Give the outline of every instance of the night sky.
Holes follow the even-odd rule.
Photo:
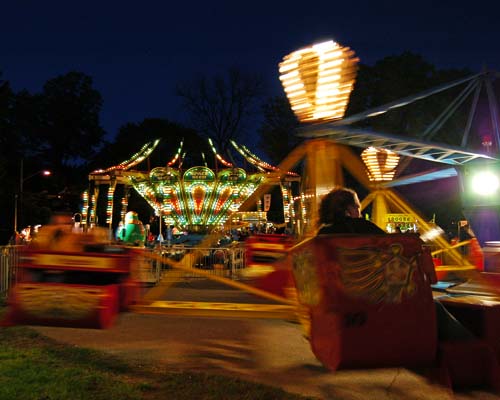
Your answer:
[[[332,39],[355,50],[362,63],[371,65],[386,56],[400,54],[406,50],[421,54],[428,61],[439,67],[467,67],[476,72],[484,66],[500,71],[500,1],[386,1],[360,0],[343,3],[333,0],[304,2],[290,1],[95,1],[91,0],[83,2],[51,1],[3,1],[0,29],[0,69],[3,79],[9,81],[15,91],[26,89],[33,93],[39,92],[46,81],[75,69],[93,77],[94,87],[102,94],[104,103],[100,121],[110,137],[126,122],[139,122],[148,117],[166,118],[182,122],[178,98],[173,94],[176,83],[193,79],[199,72],[208,75],[225,71],[232,65],[242,66],[250,71],[261,73],[267,78],[274,94],[283,94],[278,77],[278,64],[285,55],[297,49],[323,40]]]

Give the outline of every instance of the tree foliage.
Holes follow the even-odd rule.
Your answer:
[[[301,142],[300,138],[296,136],[296,131],[299,126],[298,120],[290,107],[286,97],[283,96],[270,98],[262,107],[263,117],[263,122],[258,131],[259,137],[259,147],[270,159],[272,163],[277,164],[283,160],[289,152]]]
[[[210,78],[202,76],[192,81],[178,84],[175,92],[182,100],[183,105],[189,116],[190,123],[202,134],[213,139],[218,149],[223,153],[227,151],[230,139],[240,139],[245,133],[251,120],[258,112],[259,103],[264,93],[264,85],[262,77],[255,74],[251,74],[234,67],[228,70],[227,75],[217,75]]]
[[[13,133],[12,118],[12,111],[14,103],[14,94],[12,91],[8,82],[0,80],[0,158],[0,182],[6,177],[9,165],[10,156],[14,153],[18,151],[20,147],[18,141],[19,138]]]
[[[385,57],[372,66],[360,65],[357,79],[346,114],[347,116],[368,110],[424,91],[472,74],[466,69],[439,69],[425,60],[422,56],[409,52],[405,52],[400,55]],[[409,104],[376,117],[363,120],[358,124],[376,131],[416,137],[424,131],[446,108],[455,98],[462,88],[454,88],[446,91]],[[448,126],[443,127],[443,132],[439,137],[442,142],[452,144],[453,139],[449,136],[457,132],[457,127],[464,124],[467,113],[456,113]]]
[[[20,187],[20,180],[30,179],[24,184],[22,202],[18,203],[20,220],[25,224],[45,223],[51,208],[59,207],[71,197],[74,202],[78,202],[82,188],[86,187],[88,170],[85,165],[92,157],[96,148],[101,144],[104,132],[100,125],[99,116],[102,104],[101,94],[92,87],[92,79],[81,72],[71,72],[47,81],[41,93],[32,94],[25,90],[14,93],[7,81],[0,81],[0,184],[12,190],[2,192],[0,199],[1,207],[8,210],[0,219],[1,226],[10,226],[4,219],[12,221],[14,198]],[[52,173],[51,177],[44,179],[34,179],[41,169],[49,169]],[[0,232],[2,242],[5,242],[5,232]],[[12,230],[7,228],[9,236]]]
[[[148,159],[137,167],[141,169],[148,170],[157,166],[164,166],[173,158],[182,142],[183,142],[183,154],[185,153],[187,159],[195,159],[199,164],[201,157],[201,152],[207,153],[209,150],[207,141],[202,139],[193,129],[187,128],[177,123],[165,119],[155,118],[148,118],[138,124],[134,123],[127,123],[120,128],[113,142],[105,145],[96,157],[92,165],[95,168],[103,168],[118,164],[123,161],[128,159],[145,144],[160,138],[160,142],[158,146]]]
[[[464,69],[440,69],[426,61],[419,55],[407,52],[400,55],[385,57],[372,66],[361,65],[347,112],[348,116],[415,95],[438,86],[452,82],[464,77],[472,75],[471,71]],[[375,117],[359,121],[356,125],[377,132],[388,133],[415,138],[422,141],[442,143],[459,147],[472,101],[472,97],[462,104],[439,129],[430,136],[423,135],[427,130],[457,97],[465,86],[461,85],[413,102]],[[447,224],[461,214],[460,200],[456,189],[451,189],[449,183],[441,181],[439,186],[433,183],[398,187],[399,192],[412,203],[419,204],[419,209],[426,215],[439,214],[439,223]],[[430,162],[408,157],[402,157],[397,171],[397,175],[409,175],[422,172],[437,167]],[[425,193],[426,200],[418,197],[421,193]],[[440,198],[439,203],[430,199]]]
[[[92,87],[92,78],[80,72],[71,72],[50,80],[44,85],[42,94],[36,99],[39,107],[40,129],[39,133],[42,143],[39,151],[57,167],[62,167],[70,165],[79,159],[89,159],[102,142],[105,133],[100,124],[99,116],[102,105],[102,98],[99,92]]]

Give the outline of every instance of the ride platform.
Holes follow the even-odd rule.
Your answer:
[[[293,306],[281,304],[259,304],[237,303],[186,301],[160,300],[147,304],[133,305],[130,310],[137,313],[150,314],[184,315],[189,316],[212,317],[247,318],[265,318],[295,320],[297,319],[297,308]]]

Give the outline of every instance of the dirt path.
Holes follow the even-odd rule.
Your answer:
[[[360,400],[365,399],[500,399],[492,394],[478,392],[453,396],[443,388],[429,385],[424,378],[405,369],[390,369],[331,372],[322,367],[311,352],[308,341],[303,337],[299,325],[280,320],[207,318],[158,315],[124,314],[117,325],[108,330],[37,327],[38,331],[50,337],[69,344],[105,351],[135,363],[159,365],[173,371],[191,370],[234,375],[249,380],[280,387],[290,392],[330,399]]]

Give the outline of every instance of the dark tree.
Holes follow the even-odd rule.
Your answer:
[[[0,193],[0,208],[5,211],[0,217],[0,243],[5,243],[14,232],[14,213],[18,210],[17,216],[18,230],[24,227],[24,225],[45,222],[38,219],[32,219],[31,215],[43,213],[47,198],[46,188],[47,180],[41,179],[35,179],[37,172],[46,167],[45,160],[37,157],[39,145],[36,134],[39,129],[36,103],[33,96],[25,91],[15,94],[10,88],[8,82],[1,82],[0,88],[0,185],[6,189]],[[21,192],[21,181],[26,184]],[[25,182],[25,178],[30,180]]]
[[[211,78],[203,76],[191,82],[179,84],[176,89],[177,95],[182,99],[183,105],[188,114],[193,127],[202,134],[213,139],[218,149],[224,154],[230,145],[229,140],[242,138],[252,119],[258,114],[260,102],[264,93],[264,81],[260,76],[244,72],[237,68],[231,68],[225,76],[217,75]]]
[[[0,193],[0,209],[4,211],[0,215],[0,245],[5,244],[13,232],[12,226],[15,190],[16,177],[9,171],[14,171],[14,165],[19,148],[18,143],[18,138],[14,133],[12,123],[12,112],[14,104],[14,94],[11,89],[9,82],[0,79],[0,184],[3,189]]]
[[[99,115],[102,107],[102,98],[99,92],[92,87],[92,78],[80,72],[71,72],[48,81],[45,85],[39,99],[40,125],[39,135],[42,142],[41,152],[50,162],[58,170],[64,167],[89,159],[102,143],[105,132],[100,125]]]
[[[466,69],[439,69],[426,61],[419,55],[406,52],[398,56],[385,57],[372,66],[361,65],[353,93],[350,100],[347,116],[355,114],[420,93],[473,74]],[[421,141],[442,143],[459,147],[472,101],[472,95],[458,108],[442,126],[430,135],[424,135],[427,130],[457,97],[466,85],[460,85],[395,109],[375,117],[359,121],[356,125],[381,133],[389,133],[416,139]],[[438,214],[438,223],[448,224],[450,218],[456,218],[461,212],[460,199],[455,188],[445,180],[430,183],[397,187],[397,191],[412,204],[418,204],[421,211],[426,215]],[[402,176],[434,169],[440,166],[427,161],[403,156],[398,167],[398,174]]]
[[[379,61],[374,66],[361,65],[346,115],[348,116],[410,96],[472,74],[467,69],[453,70],[441,70],[424,60],[422,56],[409,52],[405,52],[400,55],[386,57]],[[367,127],[375,131],[404,135],[417,138],[438,117],[455,98],[464,87],[457,87],[395,109],[376,117],[360,121],[359,125]],[[456,134],[458,126],[463,125],[467,114],[464,109],[464,113],[457,113],[442,130],[438,137],[441,142],[452,144],[453,140],[451,135]]]
[[[296,131],[299,126],[298,120],[289,105],[287,98],[283,96],[271,98],[262,108],[264,120],[258,131],[259,137],[259,148],[269,157],[273,164],[279,164],[302,139],[296,136]]]
[[[123,161],[128,159],[144,145],[148,142],[160,139],[160,142],[154,152],[142,163],[137,166],[138,169],[145,170],[149,170],[157,166],[165,166],[175,155],[182,141],[183,143],[183,155],[185,152],[187,161],[186,165],[193,166],[193,161],[199,165],[202,151],[207,155],[209,149],[207,140],[199,136],[193,129],[187,128],[177,123],[165,119],[155,118],[144,119],[140,124],[133,123],[129,123],[121,127],[118,132],[114,141],[104,145],[92,164],[93,168],[103,168],[118,164]]]
[[[7,82],[0,82],[0,126],[1,132],[0,171],[4,163],[9,172],[2,181],[2,186],[11,188],[2,201],[14,204],[13,198],[18,195],[17,207],[19,228],[23,225],[46,223],[52,209],[62,208],[76,212],[82,191],[88,184],[87,179],[88,169],[84,166],[102,142],[104,132],[99,123],[99,115],[102,103],[101,95],[92,86],[92,79],[80,72],[71,72],[46,82],[41,93],[31,94],[24,90],[16,94],[12,93]],[[37,178],[41,169],[49,169],[53,174],[48,178]],[[9,220],[15,219],[10,215]],[[23,189],[21,193],[21,181]]]
[[[6,177],[10,161],[15,158],[15,155],[18,151],[20,147],[19,144],[19,138],[14,133],[12,122],[12,112],[14,105],[14,94],[11,89],[9,83],[6,81],[0,80],[0,181]]]
[[[38,157],[46,146],[46,142],[42,135],[41,111],[42,95],[31,95],[27,90],[23,90],[16,94],[11,115],[12,130],[16,138],[17,154],[16,152],[17,161],[22,158],[25,159],[32,157]]]

